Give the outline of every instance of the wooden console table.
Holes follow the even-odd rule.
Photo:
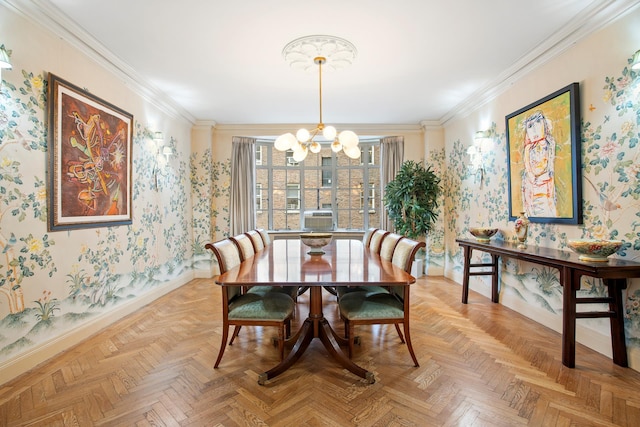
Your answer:
[[[464,267],[462,303],[466,304],[468,300],[469,277],[475,275],[488,275],[492,277],[492,301],[497,304],[499,292],[498,261],[499,256],[514,258],[559,269],[559,282],[563,289],[563,302],[562,363],[569,368],[575,368],[575,334],[576,318],[610,318],[611,335],[614,363],[624,367],[628,366],[624,327],[624,304],[621,291],[627,287],[626,279],[640,277],[640,263],[613,258],[606,262],[586,262],[579,260],[578,255],[572,252],[530,245],[525,249],[519,249],[516,244],[498,241],[482,243],[475,240],[455,239],[464,251]],[[583,275],[602,279],[608,291],[608,297],[576,297],[576,291],[580,289]],[[576,308],[577,304],[590,304],[593,303],[609,303],[609,311],[598,311],[578,312]],[[492,259],[491,263],[470,264],[473,249],[488,253]],[[479,271],[474,269],[483,268]]]

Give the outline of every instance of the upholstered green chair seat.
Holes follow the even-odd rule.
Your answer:
[[[340,315],[345,319],[349,320],[382,319],[404,319],[404,308],[403,303],[394,296],[388,293],[351,292],[343,296],[339,301]]]
[[[276,320],[283,321],[292,315],[294,308],[294,302],[292,298],[284,294],[271,292],[267,294],[249,293],[236,297],[229,305],[228,318],[238,320],[242,319],[263,320]]]
[[[355,286],[351,287],[347,286],[337,286],[336,291],[338,298],[340,298],[345,295],[349,293],[358,292],[365,292],[373,294],[376,293],[389,293],[389,290],[387,288],[380,286]]]
[[[253,286],[248,289],[247,293],[252,293],[259,294],[263,295],[267,293],[279,293],[287,295],[295,300],[297,299],[298,291],[299,286]]]

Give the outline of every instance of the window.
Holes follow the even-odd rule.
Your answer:
[[[300,184],[287,184],[286,189],[287,187],[287,198],[286,202],[287,210],[300,210]]]
[[[365,188],[363,185],[360,194],[360,206],[361,210],[367,209],[370,211],[374,211],[376,204],[376,192],[375,183],[370,183],[368,187],[368,194],[365,200]]]
[[[256,165],[262,165],[262,155],[264,147],[262,146],[257,146],[256,149],[256,153],[255,157]]]
[[[330,187],[332,182],[332,172],[331,168],[332,164],[332,158],[330,157],[322,157],[322,187]]]
[[[262,188],[262,184],[258,183],[257,185],[256,183],[256,211],[261,211],[265,208],[263,207]]]
[[[360,162],[362,165],[366,161],[370,165],[374,165],[375,163],[375,151],[373,146],[365,147],[361,147],[361,153]]]
[[[286,153],[286,165],[289,166],[298,166],[299,164],[293,157],[293,150],[287,150]]]
[[[328,144],[323,144],[320,153],[309,153],[305,160],[298,162],[294,160],[292,150],[282,152],[274,149],[272,140],[258,140],[256,146],[260,153],[260,164],[256,159],[256,179],[260,196],[256,195],[257,227],[275,230],[301,230],[305,212],[321,210],[330,211],[338,229],[360,230],[380,226],[380,190],[379,139],[360,142],[362,159],[350,159],[343,153],[334,154]]]

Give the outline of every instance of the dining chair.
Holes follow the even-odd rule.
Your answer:
[[[240,234],[229,238],[237,247],[240,253],[241,257],[241,262],[255,255],[254,245],[250,237],[245,234]]]
[[[258,231],[261,236],[263,240],[264,245],[266,246],[270,244],[271,244],[271,240],[270,236],[267,231],[261,228],[257,228],[256,231]]]
[[[265,245],[261,235],[258,231],[254,229],[249,231],[245,233],[250,238],[252,242],[254,247],[254,251],[257,253],[264,249]]]
[[[261,234],[256,230],[252,230],[253,233],[249,232],[229,238],[236,243],[241,253],[245,253],[249,256],[243,256],[242,260],[246,259],[250,256],[254,256],[258,251],[255,250],[256,244],[251,236],[255,236],[255,239],[263,243]],[[268,292],[272,292],[283,293],[290,296],[295,302],[297,300],[299,286],[272,286],[260,285],[258,286],[253,286],[246,288],[246,293],[258,293],[262,294]],[[264,244],[261,248],[264,249]]]
[[[392,234],[387,231],[374,228],[369,228],[365,233],[363,237],[363,245],[371,250],[375,253],[380,253],[382,243],[386,240],[386,236]],[[344,295],[348,293],[361,291],[376,292],[387,292],[386,288],[382,286],[369,286],[365,287],[359,286],[335,286],[335,292],[338,300]],[[390,242],[389,246],[395,247],[397,240],[393,242]],[[375,247],[371,249],[372,241]],[[396,234],[394,235],[401,238],[402,236]]]
[[[373,232],[369,243],[369,250],[379,255],[382,243],[384,239],[391,232],[379,229]]]
[[[345,324],[345,337],[348,341],[349,357],[352,358],[355,339],[355,326],[360,325],[385,324],[394,324],[402,343],[406,343],[415,366],[419,366],[411,341],[410,334],[410,285],[404,286],[392,286],[388,293],[372,293],[365,290],[345,294],[338,301],[340,316]],[[419,249],[426,246],[424,242],[420,242],[407,238],[403,238],[397,244],[392,257],[392,263],[410,273],[414,257]],[[401,332],[399,324],[403,324],[404,336]]]
[[[400,235],[396,233],[388,233],[384,238],[380,246],[380,257],[391,262],[392,257],[397,244],[404,236]]]
[[[270,292],[264,293],[248,293],[242,294],[242,286],[220,286],[222,291],[222,309],[223,331],[220,349],[214,367],[218,367],[227,345],[229,328],[234,325],[234,331],[228,345],[232,345],[242,326],[273,326],[278,328],[278,347],[281,361],[284,357],[284,341],[290,334],[290,325],[294,310],[294,300],[284,293]],[[210,243],[204,246],[213,251],[220,267],[221,274],[241,264],[239,249],[231,239],[225,239],[214,243]]]
[[[371,238],[373,234],[377,229],[378,228],[368,228],[363,235],[363,239],[362,241],[364,246],[368,248],[369,247]]]

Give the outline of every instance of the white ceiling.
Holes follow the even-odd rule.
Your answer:
[[[319,117],[317,72],[309,74],[289,68],[281,55],[282,47],[298,37],[316,34],[328,34],[347,39],[356,46],[359,54],[350,68],[323,74],[323,118],[325,123],[416,124],[425,120],[443,123],[470,105],[476,105],[506,82],[517,78],[522,69],[540,63],[596,29],[637,1],[624,0],[332,0],[6,0],[14,5],[20,3],[65,38],[74,38],[138,83],[165,100],[190,120],[214,121],[223,124],[314,123]]]

